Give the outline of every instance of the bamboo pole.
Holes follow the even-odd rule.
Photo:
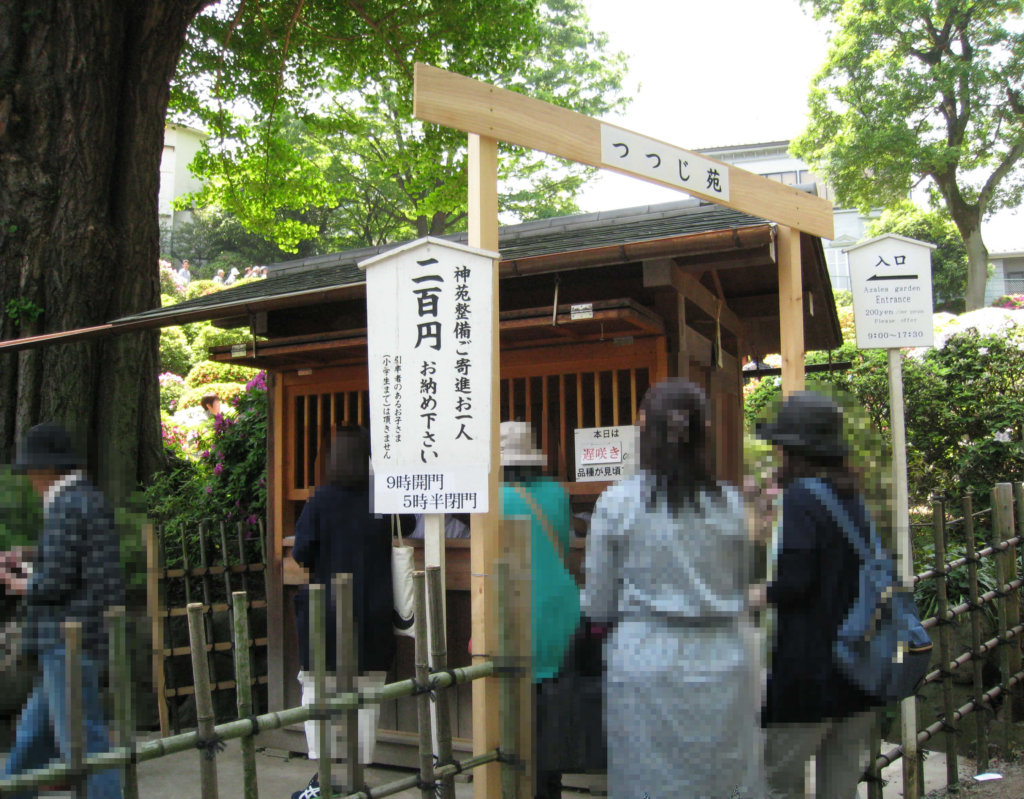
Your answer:
[[[232,592],[234,657],[236,692],[236,704],[239,718],[247,718],[253,714],[250,660],[250,636],[248,618],[248,600],[246,592]],[[243,799],[258,799],[258,792],[255,753],[255,741],[252,735],[241,738],[241,748],[243,760]]]
[[[225,524],[222,520],[219,524],[219,529],[221,544],[221,548],[222,564],[224,568],[223,575],[225,594],[225,598],[229,603],[229,614],[234,614],[234,608],[230,603],[233,593],[233,589],[231,581],[231,569],[229,563],[229,559],[228,538],[226,532]],[[232,628],[235,626],[232,618]]]
[[[197,742],[202,742],[205,747],[200,755],[201,799],[217,799],[218,793],[215,743],[217,739],[215,728],[215,717],[212,700],[204,630],[203,605],[198,603],[190,603],[187,607],[188,623],[195,690],[195,699],[199,737]]]
[[[372,788],[372,794],[368,791],[360,791],[348,795],[345,799],[379,799],[419,786],[420,776],[417,771],[417,774]],[[477,767],[498,762],[500,755],[499,750],[492,751],[436,768],[434,772],[436,777],[447,778]]]
[[[510,671],[513,665],[512,648],[513,633],[512,628],[510,564],[504,559],[495,564],[497,582],[498,650],[498,661],[503,674],[499,687],[499,702],[501,726],[501,749],[503,756],[501,775],[501,799],[515,799],[517,782],[516,768],[518,764],[517,753],[518,732],[516,726],[516,685]]]
[[[1020,501],[1024,493],[1021,484],[1006,483],[1006,487],[1008,513],[1010,517],[1006,539],[1011,539],[1014,534],[1014,527],[1024,533],[1024,504]],[[1007,628],[1013,627],[1019,624],[1021,620],[1019,592],[1015,590],[1006,598],[1007,606]],[[1007,582],[1012,583],[1018,578],[1017,547],[1014,543],[1006,549]],[[1020,639],[1013,639],[1010,644],[1010,670],[1015,673],[1023,667]],[[1024,698],[1019,687],[1012,694],[1013,718],[1019,719],[1024,717]],[[1013,498],[1016,493],[1016,502]]]
[[[355,679],[358,668],[358,658],[354,612],[353,585],[352,574],[336,574],[333,579],[336,605],[336,646],[337,688],[342,693],[351,693],[355,688]],[[358,728],[358,709],[354,708],[344,712],[344,722],[346,749],[346,790],[354,791],[363,784],[362,766],[359,749]]]
[[[108,635],[109,678],[113,686],[115,742],[118,747],[131,747],[134,735],[132,700],[132,684],[130,664],[127,647],[127,626],[126,611],[122,605],[107,609],[106,615]],[[138,787],[137,766],[130,762],[123,767],[123,799],[138,799]]]
[[[969,598],[973,612],[970,614],[973,682],[974,695],[979,698],[984,694],[983,677],[983,663],[981,659],[981,626],[980,609],[978,605],[978,561],[975,541],[972,492],[969,488],[963,501],[964,536],[969,578],[968,582]],[[978,772],[987,771],[989,759],[987,735],[987,725],[984,711],[975,716],[976,735],[975,758]]]
[[[431,566],[426,568],[427,598],[430,621],[430,657],[433,669],[437,671],[447,670],[446,631],[443,620],[443,607],[441,600],[444,589],[439,568]],[[450,693],[438,691],[435,706],[437,725],[437,736],[438,761],[441,766],[452,762],[453,758],[450,710]],[[455,799],[454,777],[450,775],[443,778],[441,782],[441,799]]]
[[[958,791],[959,777],[958,773],[956,731],[953,726],[954,707],[951,675],[944,675],[942,682],[944,717],[946,724],[946,758],[947,788]],[[934,552],[935,568],[940,571],[945,567],[946,549],[945,503],[941,497],[933,497],[932,503],[934,538]],[[939,648],[940,662],[944,669],[949,662],[951,654],[950,624],[942,624],[939,630]],[[939,618],[946,619],[948,605],[947,584],[947,575],[943,574],[936,578],[936,589]]]
[[[84,756],[82,699],[82,626],[80,622],[63,622],[63,629],[65,652],[65,695],[67,722],[69,731],[69,748],[66,754],[70,771],[75,781],[74,787],[76,799],[86,799],[87,795],[86,775],[83,768]]]
[[[307,721],[312,717],[314,708],[300,706],[257,716],[255,720],[241,719],[215,726],[213,731],[222,742],[237,739],[252,734],[258,727],[261,731],[278,729]],[[337,712],[414,695],[417,682],[411,679],[389,684],[377,691],[355,692],[326,699],[328,712]],[[198,730],[139,744],[136,750],[135,761],[144,762],[195,749],[201,741],[206,740]],[[0,793],[34,787],[69,778],[70,770],[65,763],[0,779]],[[455,685],[495,677],[495,663],[488,660],[470,666],[452,669],[447,672],[430,674],[430,682],[436,688],[445,688]],[[111,751],[90,755],[85,762],[86,770],[90,772],[123,766],[133,758],[130,748],[120,747]],[[480,755],[484,760],[473,765],[483,765],[497,761],[495,749]],[[373,797],[383,795],[374,788]]]
[[[881,717],[877,712],[873,721],[869,742],[869,765],[867,770],[869,778],[867,787],[868,799],[883,799],[883,787],[881,777],[881,769],[877,766],[876,762],[881,750]]]
[[[425,572],[417,571],[413,573],[414,593],[415,672],[419,686],[417,700],[418,732],[419,736],[420,780],[419,784],[422,799],[432,799],[435,791],[431,728],[428,651],[425,588]]]
[[[331,756],[334,740],[333,732],[325,702],[327,694],[326,687],[326,653],[325,649],[326,633],[326,599],[324,586],[312,583],[309,587],[309,642],[314,680],[314,716],[317,720],[317,739],[319,750],[319,759],[318,772],[321,794],[326,799],[331,799],[333,794],[331,776],[332,763]]]
[[[167,737],[170,731],[170,722],[165,690],[164,647],[164,633],[165,617],[163,611],[161,571],[163,566],[161,540],[157,537],[156,528],[151,524],[144,524],[143,529],[147,551],[147,614],[150,620],[152,645],[151,662],[154,691],[156,695],[158,715],[161,736]]]
[[[1013,519],[1011,485],[1007,483],[999,483],[994,486],[992,497],[993,520],[992,541],[993,545],[1013,537]],[[1003,759],[1010,757],[1011,734],[1013,721],[1013,693],[1007,691],[1002,707],[1003,717],[1001,726]],[[995,555],[997,586],[1001,592],[1009,580],[1008,550],[1004,550]],[[1009,628],[1009,601],[1013,593],[1002,595],[996,604],[1000,635]],[[1011,669],[1012,655],[1010,645],[1000,647],[1001,685],[1006,689],[1007,680],[1015,671]]]

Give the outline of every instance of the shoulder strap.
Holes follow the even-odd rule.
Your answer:
[[[404,546],[404,541],[402,536],[400,519],[398,514],[391,514],[391,531],[392,543],[394,544],[397,538],[397,546]]]
[[[518,483],[509,483],[510,487],[521,497],[536,517],[558,556],[564,569],[571,575],[568,563],[568,553],[564,552],[560,541],[546,515],[532,496]]]
[[[810,479],[803,482],[829,512],[840,526],[846,539],[856,551],[862,561],[867,561],[873,558],[883,559],[885,556],[875,531],[869,515],[867,515],[868,527],[868,540],[870,545],[874,550],[874,554],[856,532],[855,524],[847,512],[838,501],[834,492],[829,486],[819,479]]]

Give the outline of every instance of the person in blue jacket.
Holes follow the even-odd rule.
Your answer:
[[[395,641],[392,625],[393,598],[392,585],[390,516],[372,513],[369,474],[370,447],[368,430],[358,427],[340,427],[327,453],[323,485],[318,486],[304,507],[296,524],[292,558],[308,570],[310,583],[331,587],[333,575],[348,573],[353,575],[353,592],[359,672],[372,676],[375,683],[382,684],[395,655]],[[299,681],[303,688],[302,705],[313,704],[313,689],[308,634],[308,589],[301,589],[296,598],[296,620],[299,637],[300,672]],[[336,625],[333,597],[329,594],[326,628],[326,650],[327,670],[333,674],[336,668]],[[306,722],[306,730],[309,758],[318,759],[316,722]],[[303,799],[315,799],[319,794],[318,778],[315,774],[306,789],[294,795]],[[375,707],[361,710],[360,738],[374,733],[367,721]]]
[[[111,509],[102,493],[86,477],[67,431],[59,425],[45,422],[30,429],[21,443],[12,470],[26,473],[43,502],[43,529],[30,577],[5,578],[8,591],[25,594],[28,614],[24,650],[38,657],[40,673],[18,722],[15,743],[2,771],[5,777],[48,766],[52,758],[68,759],[71,738],[66,699],[67,681],[64,621],[81,623],[81,695],[84,743],[86,755],[107,751],[110,742],[101,699],[100,676],[106,658],[107,638],[103,616],[108,608],[126,603],[120,560],[120,543]],[[85,782],[89,799],[118,799],[122,796],[119,770],[111,769],[91,773]],[[26,799],[37,795],[35,791],[4,794],[12,799]]]

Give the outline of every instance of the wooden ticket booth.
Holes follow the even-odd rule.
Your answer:
[[[585,533],[587,514],[606,483],[575,481],[574,431],[578,428],[632,424],[646,388],[667,376],[683,375],[706,389],[711,410],[714,469],[721,479],[739,481],[742,468],[742,362],[780,349],[776,226],[730,209],[688,200],[656,206],[531,222],[502,229],[500,241],[500,418],[531,421],[550,474],[563,482],[571,498],[579,532]],[[219,295],[231,305],[217,311],[215,298],[204,298],[208,316],[224,326],[248,325],[266,340],[217,349],[215,359],[266,368],[271,396],[268,430],[269,694],[271,711],[299,704],[297,642],[291,598],[306,576],[289,557],[295,521],[316,485],[319,451],[335,426],[369,421],[364,277],[355,265],[387,247],[339,253],[271,266],[267,280]],[[806,349],[835,348],[841,338],[820,239],[800,233]],[[469,541],[452,540],[446,543],[449,665],[469,665]],[[411,699],[383,707],[376,758],[381,763],[416,766],[416,711]],[[469,685],[453,692],[455,751],[472,751]],[[266,734],[270,745],[293,751],[306,750],[301,728]],[[390,680],[412,676],[412,641],[402,637]],[[573,543],[573,563],[578,571],[586,544],[583,534]]]

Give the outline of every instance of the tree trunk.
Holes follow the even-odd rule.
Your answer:
[[[988,271],[988,251],[983,239],[979,220],[974,227],[961,228],[961,234],[963,238],[968,257],[968,277],[966,295],[966,311],[971,311],[983,307],[985,302],[985,293]]]
[[[95,325],[159,305],[157,199],[164,124],[170,84],[189,23],[206,2],[202,0],[6,0],[0,4],[0,340]],[[30,426],[46,419],[68,425],[99,484],[119,502],[161,463],[157,375],[157,332],[149,332],[49,346],[0,358],[0,462],[10,462],[16,442]],[[11,299],[32,303],[43,311],[36,322],[4,313]]]

